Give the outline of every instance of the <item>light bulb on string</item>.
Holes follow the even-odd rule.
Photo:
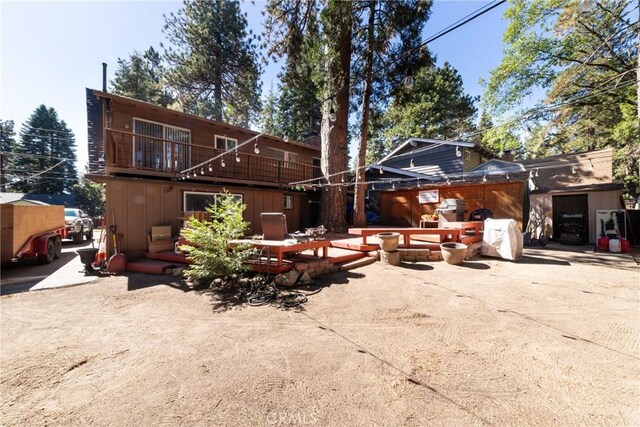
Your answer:
[[[190,178],[190,174],[188,173],[187,172],[186,178],[189,179]]]
[[[212,163],[209,163],[208,168],[209,172],[213,172],[213,170]]]
[[[486,174],[485,174],[482,179],[482,181],[486,183],[487,181],[487,179]]]
[[[372,190],[375,190],[375,184],[372,184]]]
[[[414,84],[413,71],[411,67],[407,68],[407,73],[403,81],[405,88],[410,89],[412,88]]]
[[[344,183],[345,182],[344,175],[341,177],[341,182]]]
[[[532,179],[534,177],[534,173],[533,170],[530,170],[529,179]]]
[[[536,169],[535,173],[535,177],[538,177],[539,175],[538,169]]]
[[[204,175],[205,174],[204,169],[205,168],[201,167],[200,172],[201,175]]]
[[[259,154],[260,152],[260,150],[258,146],[258,145],[257,141],[254,146],[254,152],[255,154]]]
[[[451,183],[448,177],[446,183],[447,185],[451,185]]]
[[[572,167],[571,173],[574,174],[576,173],[576,168],[574,167],[576,166]]]
[[[239,163],[241,160],[239,155],[236,151],[235,156],[235,161]]]
[[[510,178],[508,172],[506,174],[506,179],[509,180]]]
[[[383,174],[384,172],[382,167],[380,167],[379,172],[379,174]]]
[[[409,166],[410,168],[414,168],[415,167],[414,160],[415,159],[411,158]]]
[[[289,140],[289,138],[288,131],[285,131],[283,137],[284,142],[288,142]]]
[[[338,188],[339,193],[340,192],[342,192],[342,188],[340,185]]]
[[[221,161],[221,165],[223,168],[227,166],[226,165],[224,158],[222,158]]]
[[[457,157],[461,157],[462,155],[462,153],[459,147],[460,146],[456,146],[456,155]]]
[[[396,186],[395,181],[392,185],[392,189],[396,189]]]
[[[334,108],[333,105],[332,105],[329,112],[329,118],[331,122],[335,122],[337,120],[337,116]]]

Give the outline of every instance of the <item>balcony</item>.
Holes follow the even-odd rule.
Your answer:
[[[113,173],[167,177],[181,177],[181,172],[215,157],[226,151],[212,147],[169,140],[112,129],[105,129],[106,173]],[[243,152],[241,147],[237,154],[240,161],[236,161],[236,153],[230,153],[224,156],[225,167],[222,166],[222,157],[207,163],[191,172],[198,172],[196,179],[203,181],[222,181],[282,186],[294,182],[307,180],[321,176],[320,169],[314,165],[289,162],[268,157]]]

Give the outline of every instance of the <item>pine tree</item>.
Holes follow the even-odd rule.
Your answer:
[[[354,213],[353,226],[362,227],[366,225],[365,208],[365,195],[366,185],[360,184],[368,151],[370,112],[374,111],[374,120],[376,117],[375,112],[385,105],[386,93],[391,90],[391,86],[385,84],[390,74],[382,73],[383,78],[374,79],[373,68],[376,62],[384,64],[389,61],[388,54],[394,51],[391,41],[395,36],[401,39],[400,46],[406,50],[407,54],[401,55],[397,63],[402,63],[406,66],[414,66],[405,64],[411,60],[413,51],[419,49],[415,46],[405,46],[409,43],[415,43],[430,13],[431,1],[425,0],[381,1],[369,0],[365,5],[368,17],[366,21],[359,22],[363,30],[356,31],[363,35],[361,43],[356,43],[356,50],[362,52],[364,66],[361,71],[363,84],[362,85],[361,120],[359,132],[360,136],[358,149],[357,168],[354,201]],[[360,61],[354,61],[354,71],[356,82],[359,78],[358,73]],[[374,150],[379,149],[379,145],[374,142]],[[396,71],[393,66],[388,71]],[[374,104],[372,109],[372,100]]]
[[[0,191],[6,192],[8,179],[7,178],[13,174],[11,174],[12,162],[12,154],[15,144],[15,137],[14,124],[13,120],[4,120],[0,119],[0,187],[1,187]]]
[[[512,127],[524,130],[528,127],[536,130],[527,137],[527,152],[540,156],[597,149],[612,146],[614,150],[614,179],[625,183],[629,192],[634,195],[640,191],[640,182],[637,172],[640,166],[638,93],[640,89],[638,81],[638,4],[636,0],[574,2],[550,0],[514,0],[505,14],[510,23],[504,35],[505,47],[502,61],[491,73],[482,102],[498,117],[508,124],[512,117],[500,117],[510,111],[525,107],[523,103],[533,91],[546,91],[546,98],[534,108],[529,108],[523,114],[527,119],[517,121]]]
[[[283,128],[279,125],[280,121],[278,119],[277,97],[272,88],[265,98],[262,104],[262,109],[259,122],[261,131],[271,135],[283,135]]]
[[[165,48],[164,56],[171,67],[167,74],[167,82],[177,96],[177,100],[184,111],[213,119],[246,127],[257,118],[260,108],[260,71],[257,58],[257,39],[247,27],[246,15],[241,12],[238,1],[192,0],[184,2],[184,7],[176,14],[165,16],[164,32],[170,45]]]
[[[11,189],[27,193],[56,194],[70,194],[78,178],[75,164],[76,158],[76,150],[75,137],[64,121],[59,119],[56,110],[42,105],[37,108],[23,125],[20,132],[20,141],[16,146],[13,164],[16,180],[11,183]]]
[[[464,92],[462,78],[455,68],[446,62],[442,67],[424,67],[418,70],[414,77],[415,82],[411,90],[404,89],[395,96],[389,108],[385,114],[386,128],[383,134],[387,142],[387,148],[391,148],[391,142],[417,136],[427,138],[446,139],[460,138],[465,132],[469,132],[475,128],[473,121],[476,110],[474,105],[475,99]]]
[[[118,68],[115,73],[115,77],[111,82],[113,92],[121,95],[167,107],[173,101],[171,95],[165,87],[163,80],[165,71],[160,54],[152,47],[151,47],[141,54],[135,51],[130,55],[129,59],[122,59],[118,58]]]

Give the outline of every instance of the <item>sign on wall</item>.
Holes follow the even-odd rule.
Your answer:
[[[419,191],[418,195],[419,203],[423,204],[430,203],[438,203],[439,201],[439,192],[436,188],[435,190],[429,190]]]

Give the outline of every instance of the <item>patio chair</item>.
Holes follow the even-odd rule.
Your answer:
[[[285,240],[287,233],[286,215],[282,213],[261,213],[261,222],[264,240]]]

